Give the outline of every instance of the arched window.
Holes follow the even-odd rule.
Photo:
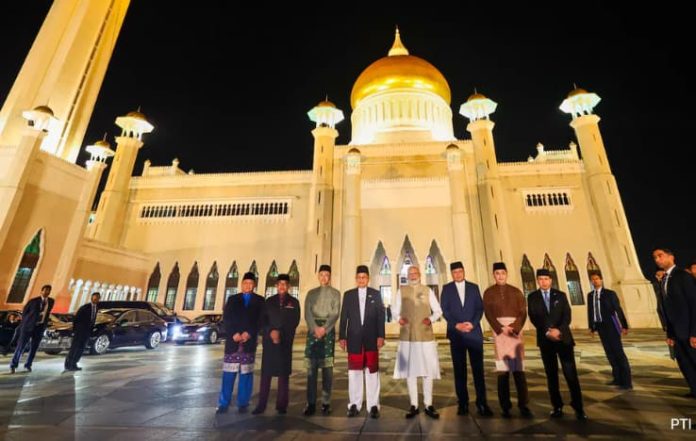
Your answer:
[[[205,289],[203,310],[215,310],[216,294],[219,277],[218,270],[216,262],[214,262],[207,276],[206,281],[206,285]]]
[[[198,262],[194,262],[193,266],[187,278],[185,294],[184,301],[183,310],[195,310],[195,303],[199,278],[199,273],[197,263]]]
[[[523,256],[521,270],[521,276],[523,285],[523,289],[525,296],[537,289],[534,269],[530,262],[528,258],[525,253]]]
[[[147,293],[147,301],[153,302],[157,301],[158,294],[161,277],[159,262],[157,262],[155,267],[150,277],[148,282]]]
[[[552,281],[552,287],[558,290],[559,289],[558,277],[556,269],[551,260],[548,254],[545,254],[544,259],[543,268],[547,269],[550,272]]]
[[[293,260],[288,273],[290,280],[290,286],[289,290],[290,294],[296,298],[299,298],[299,279],[300,277],[298,267],[295,260]]]
[[[39,230],[25,248],[13,280],[7,300],[7,303],[23,303],[30,286],[41,256],[41,240],[42,230]]]
[[[429,255],[427,256],[424,270],[425,276],[425,282],[434,292],[438,301],[440,298],[439,296],[441,287],[446,281],[446,268],[445,263],[438,246],[435,240],[433,240],[429,251]]]
[[[594,274],[598,274],[602,277],[602,273],[601,268],[600,268],[592,254],[593,253],[588,253],[587,267],[588,279]]]
[[[583,305],[584,303],[582,288],[578,269],[569,252],[566,256],[565,271],[569,297],[572,305]]]
[[[174,310],[176,303],[176,299],[178,288],[180,276],[178,262],[176,262],[168,278],[166,291],[165,296],[165,306],[170,309]]]
[[[400,286],[408,283],[408,268],[413,265],[418,265],[418,260],[413,247],[408,236],[406,234],[400,253],[398,265],[397,289]]]
[[[253,273],[257,282],[257,286],[258,285],[259,275],[256,262],[257,261],[253,260],[251,266],[250,264],[249,272]]]
[[[267,298],[277,293],[276,282],[278,274],[277,263],[273,260],[266,277],[265,292],[265,297]]]
[[[225,284],[225,302],[231,296],[237,294],[238,290],[239,276],[236,261],[234,261],[229,270],[226,277]]]

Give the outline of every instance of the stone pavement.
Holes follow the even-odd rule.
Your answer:
[[[439,348],[443,377],[435,382],[434,401],[441,414],[440,420],[432,421],[422,414],[414,420],[405,420],[403,416],[408,404],[405,382],[391,379],[396,343],[393,338],[381,353],[382,380],[382,417],[378,420],[366,419],[364,410],[359,418],[346,419],[347,387],[346,362],[339,349],[335,378],[332,416],[303,417],[306,379],[303,373],[303,342],[296,342],[293,364],[296,373],[291,378],[290,407],[286,416],[277,415],[273,407],[274,391],[265,416],[239,415],[233,406],[228,414],[218,416],[214,414],[220,382],[222,346],[180,346],[165,344],[153,352],[139,347],[115,350],[102,357],[86,356],[81,362],[84,371],[74,374],[62,373],[63,357],[39,355],[31,375],[20,370],[14,375],[0,373],[0,436],[10,440],[161,440],[216,440],[241,439],[248,441],[265,439],[310,441],[314,440],[397,439],[402,440],[484,438],[532,438],[603,439],[636,438],[659,439],[686,437],[696,439],[696,432],[670,428],[673,418],[690,418],[696,430],[696,400],[682,397],[687,388],[662,339],[662,333],[655,330],[633,330],[626,339],[627,354],[632,365],[635,390],[623,392],[604,385],[610,378],[610,369],[599,342],[578,329],[576,356],[589,421],[582,423],[574,420],[571,407],[566,406],[567,416],[560,420],[548,420],[550,408],[541,359],[529,333],[527,337],[527,372],[534,420],[522,420],[513,408],[513,419],[500,419],[492,357],[492,344],[485,345],[488,400],[497,416],[487,419],[476,416],[457,417],[449,346],[443,340]],[[570,401],[565,383],[561,380],[565,401]],[[256,376],[252,407],[255,403],[258,380]],[[515,403],[514,384],[510,384]]]

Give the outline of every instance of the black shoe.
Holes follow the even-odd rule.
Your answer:
[[[74,366],[73,369],[73,370],[77,371],[81,371],[82,369],[82,368],[78,366]]]
[[[32,370],[31,366],[25,366],[26,371],[28,372],[32,372]]]
[[[303,412],[304,416],[310,416],[314,415],[316,411],[316,407],[315,404],[307,404]]]
[[[503,409],[501,413],[501,415],[502,417],[507,419],[512,417],[512,415],[510,411],[510,409]]]
[[[479,416],[486,417],[491,417],[494,415],[492,411],[488,405],[486,404],[482,404],[484,405],[477,405],[477,409]]]
[[[461,403],[458,407],[457,415],[463,416],[469,414],[469,409],[468,404],[465,404],[461,405]]]
[[[411,405],[408,412],[405,414],[405,418],[407,419],[411,419],[418,415],[419,413],[419,409],[415,406]]]
[[[243,414],[247,413],[248,411],[248,406],[242,406],[238,408],[238,413]]]
[[[322,406],[321,410],[323,415],[330,415],[332,411],[331,406],[330,404],[322,404]]]
[[[606,382],[605,385],[613,386],[617,386],[620,384],[615,380],[611,380],[613,381]]]
[[[633,390],[633,386],[631,385],[622,385],[618,387],[620,390],[629,391],[629,390]]]
[[[688,392],[688,393],[681,395],[682,397],[687,398],[694,398],[696,397],[692,392]]]
[[[228,407],[226,406],[218,406],[216,410],[216,414],[223,414],[228,412]]]
[[[287,409],[277,409],[277,413],[280,415],[285,415],[287,413]]]
[[[586,421],[588,418],[583,409],[578,409],[580,410],[575,410],[576,419],[580,421]]]
[[[372,419],[378,419],[380,416],[380,414],[379,410],[377,406],[372,406],[372,407],[369,414]]]
[[[356,405],[351,405],[351,406],[348,411],[347,414],[348,417],[355,417],[359,415],[359,410],[358,410]]]
[[[266,410],[258,407],[257,407],[252,411],[252,415],[256,415],[263,414],[265,411]]]
[[[534,417],[533,413],[531,411],[528,407],[524,407],[520,408],[520,415],[524,418],[529,419],[533,419]]]
[[[16,368],[14,367],[10,367],[10,373],[13,374],[16,372]]]
[[[550,418],[559,418],[563,417],[563,412],[562,408],[558,407],[560,408],[554,408],[552,412],[549,414]]]
[[[440,415],[439,414],[433,406],[431,405],[432,406],[427,406],[424,411],[424,413],[428,416],[433,419],[439,419]]]

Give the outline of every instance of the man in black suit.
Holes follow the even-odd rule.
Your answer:
[[[602,275],[596,272],[589,276],[594,289],[587,294],[588,326],[592,335],[598,331],[606,356],[612,367],[612,374],[613,380],[607,384],[617,386],[621,389],[626,390],[632,389],[632,383],[630,366],[622,345],[621,336],[628,334],[628,325],[616,293],[604,287]]]
[[[662,317],[666,326],[667,344],[674,348],[675,355],[680,368],[690,388],[689,396],[696,397],[696,285],[693,277],[684,270],[676,267],[674,253],[666,248],[656,248],[652,253],[655,264],[666,272],[661,281],[661,305]]]
[[[51,285],[44,285],[41,289],[41,295],[28,301],[23,310],[20,331],[15,352],[10,364],[10,372],[14,374],[22,356],[28,345],[31,344],[29,354],[25,365],[26,371],[31,372],[32,363],[44,333],[52,309],[54,305],[54,299],[49,297],[52,289]]]
[[[73,336],[70,349],[65,360],[65,371],[79,371],[83,369],[76,365],[82,356],[85,346],[91,334],[96,318],[98,310],[98,305],[100,298],[100,292],[92,293],[90,303],[81,306],[77,312],[73,321]]]
[[[379,375],[379,349],[383,348],[385,337],[385,312],[380,292],[368,286],[369,280],[369,270],[365,265],[357,266],[356,277],[357,287],[344,293],[340,317],[339,336],[339,343],[341,348],[348,351],[349,400],[347,417],[354,417],[359,415],[363,400],[363,379],[364,377],[367,399],[367,406],[370,410],[370,418],[380,418],[379,407],[380,380]]]
[[[574,357],[574,340],[570,330],[571,310],[566,294],[552,287],[551,273],[546,269],[540,269],[536,272],[539,289],[529,294],[528,299],[528,316],[536,328],[537,334],[537,345],[540,349],[542,359],[547,377],[547,383],[553,410],[549,415],[553,418],[559,418],[563,416],[563,401],[559,390],[558,363],[559,359],[571,396],[571,405],[575,411],[577,419],[586,421],[587,417],[584,413],[582,395]]]

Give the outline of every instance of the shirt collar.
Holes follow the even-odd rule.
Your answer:
[[[367,292],[367,287],[363,288],[358,288],[359,295],[360,294],[366,294]]]
[[[671,273],[676,267],[676,265],[674,265],[667,270],[666,271],[666,276],[669,276]]]

